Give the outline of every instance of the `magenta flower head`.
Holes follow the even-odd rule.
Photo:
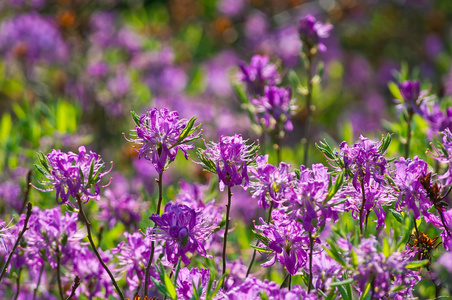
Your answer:
[[[136,125],[135,130],[132,130],[132,138],[125,140],[141,145],[140,149],[137,150],[139,158],[143,157],[151,162],[160,175],[176,157],[179,148],[182,152],[187,160],[189,157],[186,151],[195,147],[186,143],[198,139],[201,135],[200,125],[193,127],[197,118],[193,117],[189,120],[179,118],[179,114],[175,111],[170,112],[165,108],[159,110],[154,108],[150,110],[145,114],[140,117],[134,112],[132,112],[133,119]]]
[[[408,81],[409,80],[398,83],[398,87],[402,98],[401,100],[397,99],[393,100],[397,103],[396,107],[398,111],[407,110],[411,110],[421,115],[423,115],[421,111],[420,106],[426,96],[427,96],[428,92],[427,90],[421,91],[420,81],[416,80]]]
[[[254,55],[251,59],[249,66],[244,62],[239,63],[240,71],[241,71],[238,75],[239,79],[247,85],[248,91],[249,93],[259,95],[263,95],[264,86],[269,85],[275,85],[279,83],[280,77],[279,73],[277,71],[277,67],[273,64],[269,63],[269,58],[266,56]]]
[[[276,129],[278,124],[283,125],[286,131],[292,131],[293,127],[290,116],[296,108],[294,101],[292,98],[292,92],[290,88],[281,88],[274,86],[265,86],[264,90],[264,94],[265,95],[251,101],[256,108],[259,119],[259,123],[271,130]]]
[[[432,145],[433,150],[428,150],[428,155],[441,163],[447,163],[449,166],[448,170],[442,175],[437,177],[442,180],[445,179],[445,184],[446,186],[452,183],[452,132],[447,128],[439,134],[443,135],[441,143],[438,148]]]
[[[98,200],[100,199],[100,188],[99,184],[103,176],[110,172],[113,165],[111,161],[111,167],[107,172],[102,172],[105,164],[99,155],[91,151],[88,153],[84,146],[80,146],[78,154],[71,152],[65,153],[55,149],[44,157],[44,153],[38,153],[38,157],[41,165],[35,165],[38,171],[44,175],[38,183],[47,186],[46,190],[32,186],[38,190],[46,192],[56,190],[56,200],[58,204],[70,204],[70,197],[80,197],[85,203],[91,198]]]
[[[68,56],[68,48],[56,26],[52,23],[50,19],[45,18],[36,13],[30,13],[16,16],[3,22],[0,27],[0,53],[6,57],[19,59],[29,64],[40,62],[51,63],[62,62],[66,60]]]
[[[196,251],[205,257],[208,257],[204,247],[204,243],[215,227],[211,223],[209,218],[204,217],[201,211],[197,212],[185,205],[180,205],[173,203],[169,203],[165,206],[165,210],[162,215],[154,214],[149,218],[155,223],[155,227],[147,229],[146,235],[152,240],[157,241],[166,241],[165,252],[168,261],[173,264],[177,263],[180,258],[187,266],[191,260],[186,256],[187,251],[193,253]]]
[[[219,143],[210,142],[210,143],[206,145],[206,150],[198,150],[197,154],[201,161],[202,167],[208,171],[218,174],[219,178],[219,186],[221,191],[223,191],[225,186],[232,187],[236,185],[242,185],[245,189],[249,183],[248,170],[247,166],[255,160],[257,156],[258,144],[245,145],[247,140],[243,140],[241,135],[237,134],[234,136],[222,136]]]
[[[304,44],[306,46],[306,50],[311,49],[317,47],[320,52],[326,51],[326,46],[322,43],[320,41],[325,38],[329,37],[329,31],[334,27],[330,24],[325,24],[317,21],[315,17],[311,15],[307,15],[306,17],[300,20],[298,28],[298,32],[301,40]]]

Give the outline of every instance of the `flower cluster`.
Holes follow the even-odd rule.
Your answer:
[[[218,174],[220,190],[223,191],[225,185],[231,187],[242,184],[245,189],[249,185],[248,169],[248,165],[256,159],[257,155],[257,150],[259,146],[254,144],[248,145],[241,135],[237,134],[233,136],[222,136],[219,143],[210,142],[210,143],[206,145],[206,150],[198,150],[198,156],[201,160],[203,168],[213,173]]]
[[[260,116],[259,122],[266,128],[273,130],[281,123],[286,131],[292,131],[293,127],[290,116],[296,107],[292,98],[292,93],[290,88],[281,88],[274,86],[265,86],[263,95],[251,101],[257,111],[258,116]]]
[[[188,156],[187,150],[195,147],[187,143],[200,137],[202,131],[198,131],[200,125],[193,127],[196,119],[195,116],[189,120],[179,118],[179,114],[175,111],[170,112],[165,108],[160,110],[156,109],[152,109],[145,114],[139,117],[134,113],[132,113],[136,126],[131,139],[126,139],[131,142],[141,145],[138,151],[139,158],[143,157],[151,162],[159,174],[163,172],[169,163],[175,160],[179,148],[183,153],[187,160]]]
[[[317,21],[315,17],[311,15],[307,15],[306,17],[300,20],[298,27],[298,31],[301,41],[307,46],[305,51],[309,51],[315,47],[317,47],[320,52],[326,51],[326,47],[321,41],[329,36],[329,32],[334,27],[330,24],[324,24],[319,21]]]
[[[269,63],[269,58],[266,56],[254,55],[251,59],[249,66],[243,62],[239,64],[240,69],[242,73],[239,73],[239,79],[247,85],[248,91],[250,94],[257,95],[263,95],[265,85],[269,85],[272,86],[278,84],[280,77],[279,73],[277,71],[277,67],[273,64]]]
[[[99,183],[105,175],[111,171],[111,169],[105,172],[101,172],[105,164],[99,155],[91,151],[88,153],[85,147],[81,146],[78,154],[71,152],[65,153],[59,150],[54,150],[45,156],[41,153],[38,155],[40,160],[41,165],[35,165],[38,171],[44,176],[39,183],[49,188],[43,189],[35,187],[38,190],[46,192],[56,190],[56,200],[58,204],[66,204],[70,203],[70,197],[79,197],[86,202],[92,198],[100,200],[100,188]]]
[[[147,229],[146,235],[153,241],[165,241],[165,252],[167,260],[172,264],[176,264],[180,258],[187,266],[191,260],[186,256],[187,252],[193,253],[196,251],[205,257],[208,257],[205,248],[204,243],[206,239],[212,232],[214,228],[207,217],[206,219],[201,212],[196,212],[185,205],[180,205],[172,203],[168,203],[165,207],[165,211],[162,215],[154,214],[149,218],[155,223],[155,227]]]

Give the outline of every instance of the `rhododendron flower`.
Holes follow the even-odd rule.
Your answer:
[[[237,134],[234,136],[222,136],[219,143],[209,142],[211,143],[205,145],[207,149],[203,150],[198,150],[198,156],[201,160],[203,168],[213,173],[217,173],[219,177],[219,186],[221,191],[223,191],[225,186],[232,187],[236,185],[241,185],[245,188],[249,185],[248,169],[248,165],[256,159],[257,155],[257,151],[259,146],[254,144],[246,145],[246,140],[243,140],[241,135]]]
[[[110,170],[102,172],[105,164],[99,155],[91,151],[88,153],[84,146],[80,146],[78,154],[71,152],[65,153],[58,150],[54,150],[45,156],[41,153],[38,154],[41,166],[35,164],[36,168],[45,176],[38,182],[49,188],[43,189],[35,187],[36,189],[46,192],[56,190],[56,200],[58,204],[65,204],[70,203],[69,198],[79,196],[86,202],[91,198],[98,200],[100,199],[100,188],[99,183],[104,175],[110,172],[113,165],[112,162]]]
[[[201,133],[199,129],[200,125],[193,127],[196,117],[193,117],[189,120],[179,118],[179,114],[175,111],[170,112],[165,108],[159,110],[154,108],[144,114],[140,117],[133,112],[131,113],[136,124],[135,130],[132,130],[132,138],[125,140],[141,145],[137,150],[139,158],[143,157],[151,162],[160,175],[170,162],[175,160],[178,150],[180,149],[188,161],[189,157],[187,151],[195,146],[186,144],[200,137]]]
[[[185,205],[180,205],[172,203],[168,203],[165,207],[165,211],[162,215],[154,214],[149,218],[155,223],[155,227],[147,229],[146,235],[152,240],[157,241],[165,241],[165,253],[169,262],[173,264],[177,263],[180,257],[185,264],[189,264],[190,260],[186,255],[187,251],[193,253],[196,251],[205,257],[208,257],[204,245],[207,238],[215,227],[209,222],[209,218],[205,218],[201,212],[197,212]]]

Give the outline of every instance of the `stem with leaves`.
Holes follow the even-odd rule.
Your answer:
[[[77,289],[81,283],[81,280],[79,276],[77,275],[74,279],[74,285],[73,283],[71,294],[65,299],[68,300],[69,300],[74,296]]]
[[[153,240],[151,244],[151,249],[149,258],[148,263],[146,267],[145,274],[144,296],[147,297],[148,293],[149,277],[150,270],[152,263],[155,250],[155,243]],[[159,191],[158,202],[156,212],[156,213],[160,215],[161,203],[162,203],[163,195],[163,181],[162,183],[163,177],[163,172],[159,173],[159,178],[160,179],[156,180],[158,184],[158,193]]]
[[[22,214],[24,212],[26,205],[28,201],[30,189],[31,179],[32,174],[32,170],[29,170],[27,173],[27,186],[26,184],[24,195],[22,204],[21,208],[19,212],[19,214]]]
[[[103,261],[96,247],[92,238],[91,229],[91,224],[87,218],[84,212],[80,195],[77,195],[77,201],[79,208],[79,213],[86,226],[87,230],[87,236],[89,240],[91,246],[98,260],[102,266],[108,274],[121,300],[125,300],[125,298],[115,279],[113,275],[106,264]]]
[[[27,208],[27,212],[23,228],[18,237],[10,253],[4,266],[0,275],[0,282],[6,272],[7,268],[14,253],[19,244],[22,237],[28,228],[28,226],[27,228],[28,222],[32,213],[32,204],[29,202],[28,201]]]

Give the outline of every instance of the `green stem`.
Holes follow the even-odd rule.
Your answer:
[[[151,249],[149,258],[148,263],[146,267],[145,273],[145,277],[144,296],[148,296],[149,275],[154,255],[155,249],[155,243],[153,240],[151,244]],[[160,179],[156,180],[158,184],[158,191],[159,193],[158,198],[158,202],[157,206],[156,213],[160,215],[161,203],[162,203],[163,195],[163,181],[162,183],[163,177],[163,171],[159,174],[159,178]]]
[[[222,257],[223,263],[223,267],[222,274],[224,275],[226,272],[226,251],[227,239],[229,227],[229,221],[230,223],[229,217],[231,204],[232,192],[231,194],[231,189],[228,185],[228,203],[226,206],[227,210],[226,215],[226,220],[224,236],[223,251]],[[223,281],[226,282],[226,280]]]
[[[17,300],[20,293],[20,279],[22,271],[22,268],[20,268],[19,271],[16,282],[16,295],[14,299]]]
[[[365,189],[363,179],[360,180],[362,195],[362,202],[361,207],[359,213],[360,230],[361,236],[363,233],[363,227],[364,219],[363,221],[364,208],[366,199],[365,196]]]
[[[408,111],[407,130],[407,139],[405,147],[405,158],[409,158],[410,149],[411,135],[411,126],[412,120],[414,113],[412,109],[409,109]]]
[[[11,250],[11,251],[6,262],[0,275],[0,282],[6,272],[8,266],[16,248],[17,248],[19,244],[21,239],[28,227],[27,227],[29,219],[32,213],[32,204],[29,202],[28,201],[27,208],[27,213],[22,231],[20,233],[16,241],[16,242]]]
[[[79,213],[86,226],[87,230],[87,236],[91,246],[98,260],[102,266],[108,274],[121,300],[125,300],[124,296],[115,279],[113,275],[106,264],[105,264],[100,255],[96,247],[92,238],[91,229],[91,224],[87,218],[84,212],[81,199],[79,195],[76,196],[79,208]]]
[[[311,290],[313,286],[312,280],[313,281],[312,267],[313,255],[313,248],[314,240],[310,231],[309,234],[310,245],[309,254],[309,279],[308,288],[308,292],[309,294]]]
[[[64,300],[62,285],[61,280],[61,274],[60,270],[61,262],[61,256],[58,245],[57,246],[55,250],[55,251],[57,263],[57,267],[56,274],[59,294],[60,295],[60,299]]]
[[[306,56],[307,56],[305,61],[306,65],[307,87],[306,101],[307,111],[307,115],[305,125],[305,144],[303,164],[307,167],[308,159],[308,155],[310,140],[310,123],[312,111],[311,107],[312,97],[312,58],[311,54],[306,54]]]

